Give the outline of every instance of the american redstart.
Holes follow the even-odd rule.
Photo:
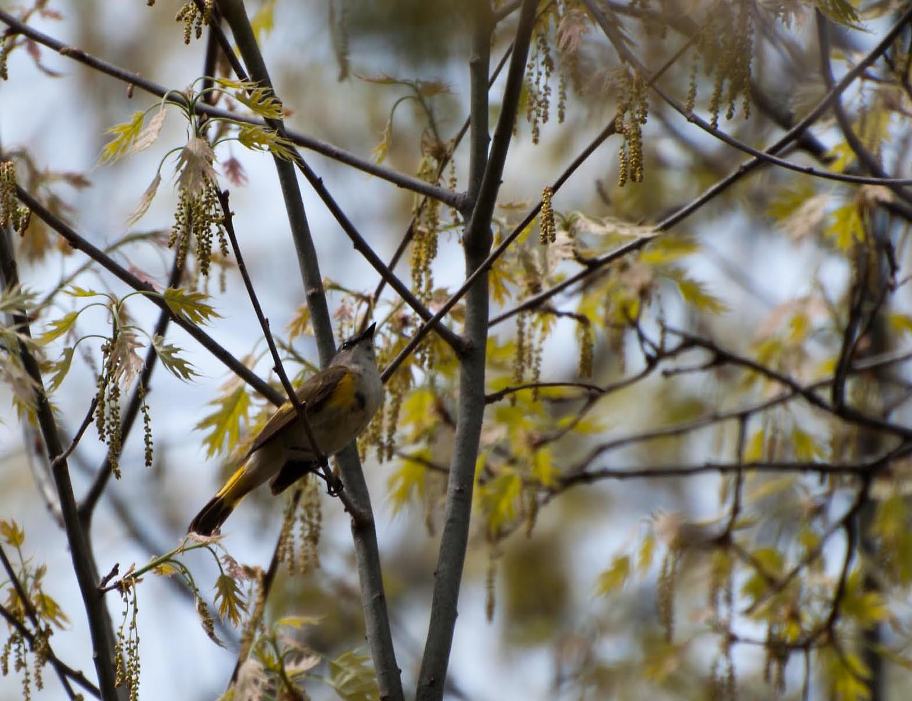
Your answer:
[[[344,342],[327,367],[310,378],[295,391],[299,399],[306,407],[306,415],[319,451],[328,456],[339,452],[356,438],[367,425],[382,403],[384,390],[373,347],[375,324],[371,324],[366,330]],[[285,402],[272,415],[254,440],[240,467],[191,522],[188,530],[206,536],[216,533],[238,503],[245,495],[268,480],[273,494],[278,494],[306,474],[317,469],[318,461],[304,426],[291,402]]]

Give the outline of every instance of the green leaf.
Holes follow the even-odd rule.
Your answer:
[[[532,476],[540,482],[544,487],[550,487],[556,484],[556,469],[553,463],[553,457],[550,448],[543,448],[536,451],[533,456]]]
[[[247,606],[240,588],[236,580],[226,574],[222,574],[217,578],[215,586],[216,591],[215,600],[221,617],[230,621],[235,626],[240,624],[242,616],[247,610]]]
[[[479,486],[479,493],[484,512],[487,514],[488,530],[492,533],[497,533],[501,527],[515,519],[517,515],[517,507],[522,488],[522,481],[519,475],[511,470],[505,470],[485,484]]]
[[[259,151],[268,151],[278,158],[288,161],[294,161],[296,157],[295,144],[286,138],[281,136],[275,131],[266,127],[249,124],[245,124],[239,128],[238,137],[239,142],[248,149]]]
[[[609,568],[602,572],[599,576],[597,586],[597,593],[601,595],[607,595],[623,587],[629,577],[631,569],[630,557],[626,555],[615,556]]]
[[[894,312],[887,315],[888,325],[895,331],[902,334],[912,333],[912,316],[896,312]]]
[[[348,651],[329,662],[329,677],[326,683],[333,688],[339,697],[345,701],[377,701],[379,697],[379,688],[368,656],[352,651]]]
[[[129,151],[141,132],[145,113],[141,111],[136,111],[129,121],[117,124],[108,129],[106,133],[112,136],[111,140],[103,147],[100,157],[100,162],[104,164],[112,163],[120,158]]]
[[[20,313],[33,307],[36,302],[36,297],[35,293],[18,285],[9,287],[0,291],[0,313]]]
[[[38,341],[40,344],[45,345],[65,334],[73,327],[79,315],[79,311],[73,311],[66,314],[62,317],[50,323],[47,330],[39,337]]]
[[[865,236],[864,227],[857,204],[853,202],[836,209],[831,214],[832,220],[830,224],[824,231],[825,235],[831,239],[840,251],[848,251],[856,241],[863,241]]]
[[[382,133],[381,140],[372,150],[372,157],[376,163],[381,164],[385,160],[392,142],[392,121],[390,118],[386,124]]]
[[[682,276],[676,280],[680,292],[685,301],[696,308],[713,314],[722,313],[728,311],[728,306],[718,298],[708,292],[704,283]]]
[[[216,399],[213,403],[216,407],[214,411],[203,418],[194,428],[209,431],[204,440],[208,458],[216,455],[224,448],[231,450],[238,442],[241,432],[242,424],[246,425],[249,421],[250,399],[244,386],[239,384],[233,391]]]
[[[796,459],[802,461],[812,461],[823,456],[823,450],[814,439],[813,436],[799,428],[795,427],[792,432],[792,442],[794,454]]]
[[[282,626],[296,629],[300,629],[309,626],[319,625],[322,621],[324,617],[315,615],[311,616],[297,615],[293,615],[283,617],[277,620],[274,625],[277,627]]]
[[[167,343],[162,336],[155,334],[152,339],[152,344],[156,351],[163,365],[174,375],[179,379],[184,381],[188,381],[198,374],[192,365],[179,355],[181,349],[175,345]]]
[[[699,245],[693,238],[686,236],[666,236],[657,239],[648,245],[638,257],[641,262],[651,265],[664,265],[675,261],[699,251]]]
[[[815,4],[827,17],[838,23],[851,28],[858,28],[860,17],[853,4],[846,0],[816,0]]]
[[[83,297],[88,298],[86,297],[106,296],[104,293],[93,290],[83,288],[73,285],[66,289],[66,293],[70,296],[78,298]]]
[[[652,565],[655,551],[656,539],[652,533],[648,533],[644,538],[640,545],[637,560],[637,568],[641,573],[645,573]]]
[[[855,569],[849,576],[847,580],[844,594],[840,604],[841,613],[855,619],[863,628],[886,619],[890,614],[881,592],[866,589],[862,569]]]
[[[221,79],[215,80],[221,86],[236,89],[232,96],[259,116],[265,119],[282,119],[284,115],[284,106],[272,89],[253,81],[241,81]]]
[[[262,42],[265,37],[273,30],[274,24],[274,14],[275,0],[265,0],[251,19],[251,28],[258,42]]]
[[[392,503],[394,513],[398,512],[408,501],[413,493],[419,496],[424,495],[426,478],[426,467],[420,463],[406,458],[395,472],[391,474],[388,480],[389,497]]]
[[[746,446],[744,452],[744,462],[758,462],[763,459],[764,455],[765,439],[765,433],[763,429],[759,429],[753,433]]]
[[[48,389],[49,392],[54,392],[62,383],[69,371],[74,353],[74,347],[65,347],[60,358],[50,364],[52,375],[49,382]]]
[[[35,605],[41,619],[50,624],[56,625],[59,628],[63,628],[69,621],[68,617],[55,599],[43,591],[39,591],[36,596]]]
[[[0,535],[6,543],[12,547],[18,548],[23,545],[25,536],[24,532],[15,520],[10,520],[0,519]]]
[[[169,287],[162,294],[162,298],[175,315],[182,317],[194,324],[202,324],[213,318],[221,318],[212,306],[204,302],[208,297],[205,293],[197,291],[188,291],[178,288]]]

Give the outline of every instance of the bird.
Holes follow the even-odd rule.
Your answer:
[[[376,323],[344,342],[326,368],[316,373],[294,391],[306,410],[306,416],[319,452],[326,456],[334,455],[351,443],[365,428],[382,404],[384,389],[374,349],[373,340]],[[268,480],[273,495],[278,495],[301,477],[319,468],[319,456],[311,444],[305,427],[291,402],[286,400],[272,415],[255,438],[239,467],[190,523],[188,531],[203,536],[215,535],[242,498]]]

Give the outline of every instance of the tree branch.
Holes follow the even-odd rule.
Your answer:
[[[462,200],[461,194],[450,191],[409,175],[389,169],[310,136],[291,130],[287,130],[283,133],[297,145],[314,151],[331,159],[352,167],[408,190],[440,201],[449,206],[458,207]],[[180,97],[181,91],[169,89],[135,73],[116,66],[77,48],[71,47],[21,22],[8,12],[0,10],[0,20],[9,27],[12,32],[26,36],[36,42],[54,50],[62,55],[159,97],[186,107],[187,103]],[[197,113],[242,123],[260,126],[266,125],[265,120],[245,116],[217,108],[200,102],[195,107]]]
[[[393,647],[379,558],[379,551],[370,498],[354,444],[339,454],[338,459],[342,469],[344,486],[362,519],[352,519],[352,534],[359,573],[367,636],[382,698],[397,701],[403,698],[400,675]],[[292,163],[275,160],[301,267],[307,301],[314,327],[321,363],[324,367],[329,363],[335,351],[332,329],[318,265]],[[233,33],[240,52],[253,78],[265,87],[271,87],[271,81],[241,0],[220,0],[219,5]]]
[[[889,46],[912,16],[911,8],[893,26],[884,37],[853,69],[846,73],[803,119],[798,122],[773,144],[762,153],[773,156],[803,134],[805,130],[829,109],[834,99],[845,90],[852,81]],[[598,271],[615,260],[644,247],[651,241],[654,237],[638,239],[590,261],[586,268],[492,319],[491,326],[502,322],[522,311],[533,308]],[[745,162],[702,194],[655,225],[656,234],[665,232],[691,215],[743,177],[765,162],[759,158],[754,158]]]
[[[113,646],[113,635],[107,624],[103,601],[96,587],[98,577],[94,569],[91,545],[81,523],[66,460],[56,460],[64,451],[50,404],[46,394],[38,363],[24,342],[18,341],[18,352],[24,368],[34,384],[35,413],[52,467],[52,473],[58,494],[69,548],[78,585],[83,601],[93,646],[93,656],[102,697],[106,701],[116,701],[119,697],[114,683]],[[0,230],[0,275],[5,288],[19,286],[19,277],[9,232]],[[31,338],[28,316],[23,311],[12,315],[20,334]]]
[[[471,125],[469,197],[472,207],[464,235],[466,278],[482,270],[468,289],[466,300],[465,338],[471,347],[460,359],[460,372],[457,423],[447,489],[444,522],[435,575],[430,621],[416,693],[418,701],[442,699],[456,620],[458,599],[469,532],[475,467],[485,406],[485,373],[489,296],[488,274],[483,266],[491,252],[491,220],[513,131],[537,5],[535,0],[523,0],[506,80],[500,114],[488,155],[488,82],[492,25],[491,9],[487,0],[477,0],[472,4],[473,22],[472,56],[470,63],[471,95]]]
[[[83,673],[70,667],[60,660],[52,651],[48,651],[48,661],[54,668],[69,698],[74,700],[78,697],[68,680],[71,679],[94,697],[101,698],[99,688],[85,677]],[[38,644],[34,634],[25,627],[15,615],[0,603],[0,614],[22,637],[26,639],[32,652],[38,652]],[[50,645],[46,640],[43,645]]]
[[[203,331],[200,327],[173,313],[161,297],[160,293],[150,285],[142,281],[98,248],[77,233],[70,226],[54,215],[24,190],[17,186],[17,196],[30,210],[63,238],[74,248],[83,252],[123,282],[135,290],[148,293],[144,297],[169,314],[172,320],[232,371],[256,390],[272,403],[278,405],[282,403],[282,395],[255,374]]]
[[[144,394],[148,391],[150,381],[158,356],[155,347],[150,344],[143,364],[143,368],[123,415],[120,429],[123,442],[131,431],[142,404]],[[108,456],[106,456],[96,474],[91,486],[79,506],[79,514],[86,532],[90,532],[94,510],[102,494],[113,471],[113,467]],[[170,310],[163,309],[160,313],[153,331],[153,336],[164,336],[171,319]],[[179,283],[182,271],[176,255],[168,281],[168,287],[176,287]]]

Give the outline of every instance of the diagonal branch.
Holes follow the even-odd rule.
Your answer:
[[[94,697],[101,698],[99,689],[81,672],[70,667],[63,662],[51,651],[47,661],[53,666],[70,699],[76,699],[81,698],[74,690],[69,682],[70,678]],[[0,614],[28,643],[31,650],[37,652],[40,644],[45,646],[48,642],[39,643],[34,634],[10,611],[0,603]]]
[[[351,241],[354,247],[377,272],[423,320],[429,321],[433,315],[427,308],[378,256],[346,215],[324,184],[322,180],[304,159],[300,152],[294,150],[292,156],[294,163],[315,191]],[[235,55],[227,38],[218,23],[213,21],[211,29],[229,60],[234,71],[241,80],[250,80],[246,72]],[[462,351],[464,345],[460,337],[438,321],[433,323],[435,332],[458,353]],[[288,138],[288,133],[282,121],[269,119],[265,122],[281,136]],[[203,0],[196,0],[199,5]]]
[[[79,234],[67,224],[54,215],[29,194],[17,185],[17,198],[37,216],[70,244],[74,248],[83,252],[123,282],[135,290],[147,293],[143,296],[169,314],[172,320],[232,371],[250,385],[271,402],[277,405],[282,403],[282,395],[260,378],[201,329],[181,316],[174,314],[163,300],[159,292],[150,285],[141,280]]]
[[[137,87],[149,93],[186,107],[187,103],[181,96],[181,91],[169,89],[138,74],[116,66],[77,48],[72,47],[31,27],[17,19],[11,14],[0,9],[0,20],[9,27],[6,34],[21,34],[56,51],[61,55],[86,65],[100,72]],[[389,169],[313,137],[294,131],[285,131],[285,135],[297,145],[392,183],[400,187],[440,201],[449,206],[458,206],[461,202],[461,195],[412,176]],[[248,117],[214,107],[207,104],[199,103],[194,106],[198,114],[264,127],[267,123],[259,118]]]
[[[429,331],[431,322],[443,317],[456,305],[480,276],[490,269],[511,244],[516,240],[540,212],[543,203],[539,201],[513,230],[487,257],[437,311],[431,321],[420,327],[410,341],[392,361],[383,372],[384,379],[388,379],[414,350]],[[552,193],[557,193],[582,164],[592,155],[605,140],[616,133],[616,119],[612,118],[602,130],[567,167],[551,185]],[[656,73],[649,81],[655,81],[673,65],[690,45],[690,41],[681,47]]]
[[[846,73],[803,119],[796,123],[781,137],[762,153],[773,156],[804,134],[805,130],[829,109],[835,99],[889,46],[912,16],[911,7],[888,32],[885,36],[853,69]],[[490,324],[495,325],[525,310],[535,307],[597,272],[610,263],[646,246],[654,237],[638,239],[605,254],[589,262],[586,268],[555,285],[525,300],[520,304],[492,319]],[[667,231],[700,209],[707,203],[765,162],[759,158],[754,158],[742,164],[699,196],[655,225],[655,232],[662,233]]]

